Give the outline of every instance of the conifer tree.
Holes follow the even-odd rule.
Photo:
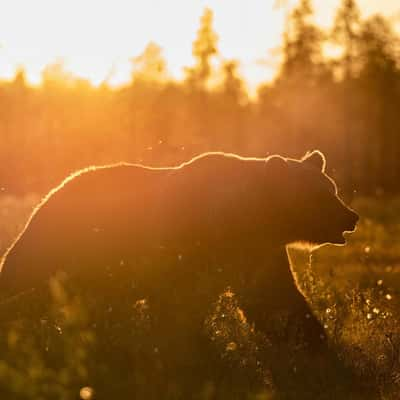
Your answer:
[[[138,80],[149,83],[162,83],[166,81],[168,77],[167,70],[167,63],[163,55],[162,48],[154,42],[150,42],[146,47],[142,53],[138,56],[132,59],[133,66],[132,77],[133,81],[138,81]]]
[[[360,43],[361,25],[360,12],[355,0],[342,0],[341,6],[338,9],[335,18],[332,34],[332,38],[336,44],[340,46],[343,51],[343,55],[339,63],[340,67],[340,71],[344,79],[349,79],[355,76],[359,67]]]
[[[213,28],[213,13],[211,9],[206,8],[200,20],[200,26],[197,32],[197,36],[193,44],[192,51],[195,61],[195,66],[186,69],[187,77],[187,81],[192,85],[201,89],[205,89],[212,72],[211,59],[218,54],[217,44],[218,40],[218,37]]]
[[[283,48],[284,58],[281,73],[281,78],[295,78],[311,80],[319,74],[322,58],[322,51],[321,51],[323,35],[320,29],[312,22],[313,10],[310,0],[301,0],[300,3],[292,12],[286,23],[286,30],[284,33],[284,43]]]

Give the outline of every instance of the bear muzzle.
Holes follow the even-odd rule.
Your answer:
[[[326,231],[327,235],[325,237],[327,243],[342,245],[346,244],[345,233],[348,232],[354,232],[358,221],[359,217],[354,211],[346,207],[341,209],[341,213],[336,211],[336,215],[340,217],[333,218],[329,221],[327,221],[328,223]]]
[[[353,232],[356,228],[356,226],[359,220],[359,218],[358,214],[354,212],[355,211],[349,209],[348,211],[348,215],[345,222],[343,231],[346,232]]]
[[[343,221],[342,221],[340,225],[340,229],[339,229],[341,233],[332,241],[335,244],[343,245],[346,244],[345,233],[350,233],[355,231],[359,218],[358,214],[353,211],[349,209],[347,214]]]

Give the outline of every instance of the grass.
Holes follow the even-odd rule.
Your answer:
[[[315,313],[323,323],[330,339],[344,359],[362,378],[374,384],[379,391],[382,399],[397,399],[400,394],[400,367],[399,363],[400,337],[400,249],[400,198],[356,198],[351,206],[362,216],[356,232],[347,236],[347,246],[323,246],[309,255],[293,249],[291,253],[294,263],[299,285],[307,296]]]
[[[11,307],[1,305],[0,366],[0,394],[7,399],[107,399],[128,397],[135,389],[136,398],[159,398],[160,377],[168,371],[162,363],[156,343],[157,337],[152,335],[152,321],[145,300],[127,304],[123,314],[130,317],[123,324],[106,303],[94,302],[87,293],[77,291],[61,278],[52,281],[47,296],[22,299]],[[356,198],[352,204],[362,217],[356,232],[348,236],[348,246],[323,246],[311,254],[292,247],[290,252],[298,284],[309,300],[313,310],[324,325],[330,342],[345,365],[353,371],[358,383],[364,384],[373,399],[398,399],[400,394],[400,244],[397,239],[400,235],[400,198]],[[364,394],[358,395],[345,385],[340,388],[340,378],[329,373],[323,359],[297,358],[296,370],[280,376],[280,389],[277,394],[269,370],[275,365],[286,365],[298,349],[293,348],[282,358],[282,352],[249,325],[238,307],[234,294],[227,292],[221,295],[207,321],[207,331],[218,359],[212,359],[209,353],[202,355],[205,366],[216,379],[221,370],[230,371],[224,382],[217,388],[212,382],[192,391],[190,398],[209,399],[253,398],[258,399],[351,399],[366,398]],[[22,226],[37,198],[29,196],[22,199],[7,197],[0,198],[0,246],[4,249]],[[162,398],[173,399],[188,398],[188,394],[171,380]],[[192,377],[188,376],[185,382],[190,386]],[[188,351],[188,358],[197,354]],[[260,380],[265,390],[260,390]],[[179,347],[170,351],[179,351]]]

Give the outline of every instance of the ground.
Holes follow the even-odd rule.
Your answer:
[[[347,363],[353,367],[380,392],[380,399],[397,399],[400,392],[400,368],[399,364],[400,334],[400,246],[398,240],[400,232],[400,198],[364,198],[358,197],[353,200],[352,205],[361,216],[358,231],[348,236],[348,245],[343,247],[331,246],[322,247],[312,254],[311,261],[307,251],[296,249],[290,251],[299,284],[310,299],[314,311],[323,322],[329,338],[343,355]],[[63,305],[62,311],[67,323],[49,326],[46,320],[38,322],[39,331],[52,329],[65,347],[65,362],[49,370],[49,360],[35,349],[35,344],[27,340],[21,342],[23,323],[18,324],[18,317],[2,344],[9,349],[1,354],[12,354],[11,360],[6,355],[0,363],[0,383],[8,383],[16,393],[22,393],[23,398],[36,399],[40,393],[63,393],[68,399],[68,391],[76,392],[76,387],[92,386],[89,354],[94,328],[90,326],[78,300],[66,294],[55,282],[52,289],[54,303]],[[33,196],[18,198],[3,196],[0,200],[0,245],[4,249],[23,224],[37,198]],[[233,304],[228,292],[216,307],[219,311],[211,322],[215,342],[223,343],[228,357],[234,358],[238,348],[240,331],[220,331],[224,323],[220,316]],[[245,334],[251,336],[239,312],[230,315],[238,320]],[[134,305],[138,320],[146,305],[141,303]],[[334,385],[323,388],[329,394],[323,398],[328,398]],[[52,380],[52,386],[45,385],[47,380]],[[255,369],[257,365],[257,361],[250,365]],[[249,337],[250,344],[256,338]]]

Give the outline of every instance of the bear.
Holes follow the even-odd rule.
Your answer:
[[[177,336],[177,346],[184,347],[185,339],[175,333],[180,332],[189,337],[200,329],[210,306],[221,292],[229,288],[234,292],[246,317],[256,329],[268,335],[275,329],[274,318],[284,318],[289,331],[293,320],[313,349],[318,350],[325,331],[312,313],[305,298],[296,285],[285,246],[296,241],[319,245],[326,243],[345,245],[343,233],[354,230],[359,216],[339,199],[336,184],[326,173],[326,162],[322,152],[314,151],[297,160],[276,155],[260,158],[217,152],[204,153],[178,166],[154,167],[124,163],[84,169],[73,174],[48,194],[34,211],[24,229],[3,257],[0,278],[0,290],[3,297],[38,290],[60,271],[75,276],[84,287],[96,288],[100,297],[121,298],[133,290],[137,299],[146,298],[168,338]],[[169,338],[164,344],[165,349],[172,345]],[[185,322],[191,319],[190,329]]]

